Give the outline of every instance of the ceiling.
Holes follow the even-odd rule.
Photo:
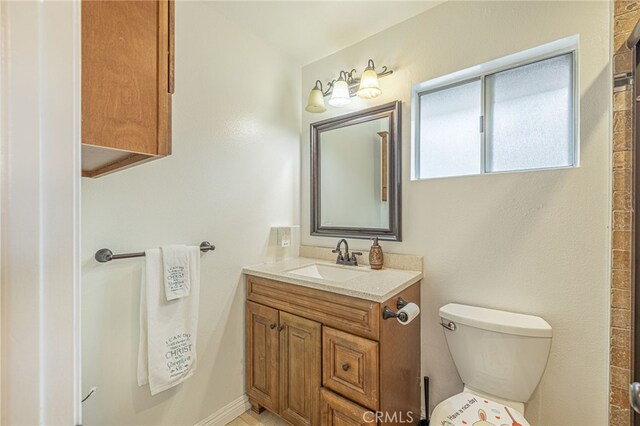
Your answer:
[[[290,55],[293,60],[302,66],[329,55],[442,3],[444,1],[361,1],[216,1],[208,3],[220,14],[273,45],[277,49]]]

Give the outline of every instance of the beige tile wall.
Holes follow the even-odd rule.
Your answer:
[[[633,213],[632,209],[633,191],[632,181],[633,167],[632,115],[634,106],[632,89],[613,93],[613,133],[612,174],[613,179],[612,210],[612,265],[611,290],[610,382],[609,421],[610,426],[631,425],[631,416],[628,400],[628,386],[631,380],[632,360],[632,330],[633,326],[632,303],[632,251]],[[633,67],[632,53],[626,46],[626,41],[640,16],[640,1],[626,1],[614,0],[613,7],[614,21],[613,69],[614,75],[631,71]]]

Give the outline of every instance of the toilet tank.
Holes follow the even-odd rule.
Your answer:
[[[540,381],[546,366],[551,344],[552,328],[545,320],[539,317],[459,304],[449,304],[440,308],[441,321],[449,349],[459,374],[465,386],[471,389],[512,401],[525,403],[529,400]]]

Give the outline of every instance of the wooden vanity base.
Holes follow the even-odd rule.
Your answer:
[[[295,426],[346,425],[415,425],[420,419],[420,318],[405,326],[392,318],[383,321],[382,312],[386,305],[396,313],[398,297],[418,305],[420,301],[420,281],[380,303],[247,275],[246,349],[246,388],[252,410],[257,413],[267,409]]]
[[[251,405],[251,410],[256,413],[259,414],[266,410],[265,409],[265,408],[254,402],[250,400],[249,401]]]

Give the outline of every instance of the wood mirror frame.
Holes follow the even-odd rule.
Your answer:
[[[311,216],[310,227],[311,235],[330,237],[347,237],[361,239],[377,237],[381,240],[396,241],[401,241],[401,122],[401,101],[395,101],[386,104],[317,122],[311,124],[311,191],[310,210]],[[321,221],[321,212],[320,163],[321,159],[320,144],[321,133],[385,117],[389,117],[388,154],[387,170],[388,176],[387,196],[389,205],[389,228],[370,228],[322,226]]]

